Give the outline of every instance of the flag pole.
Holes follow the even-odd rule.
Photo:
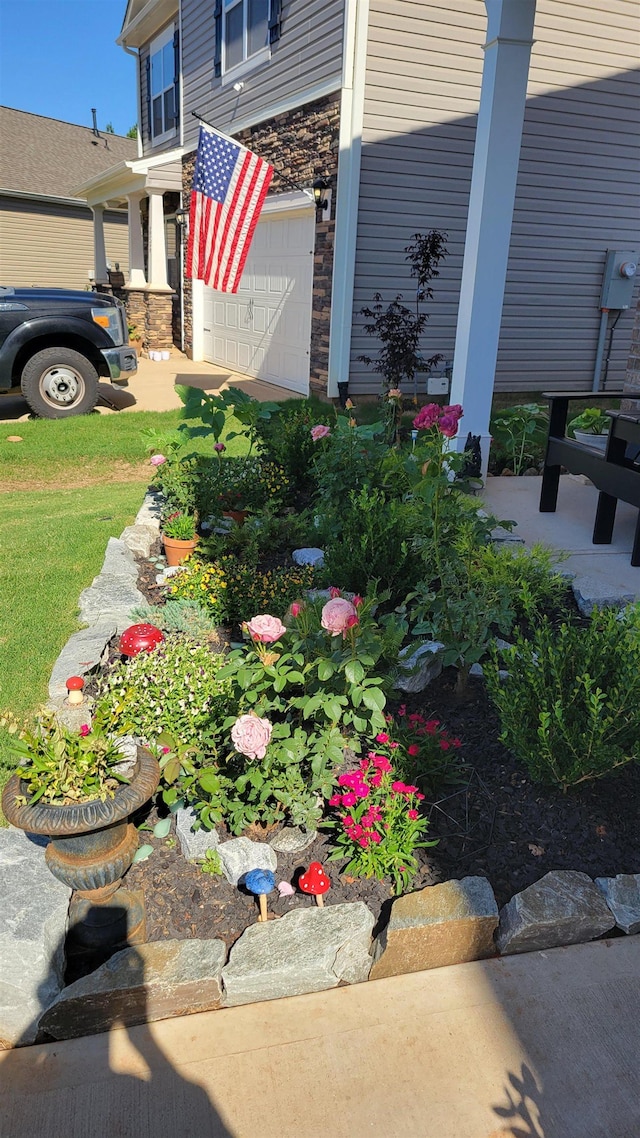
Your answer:
[[[200,114],[192,110],[191,115],[204,125],[208,127],[221,137],[228,141],[236,145],[243,146],[244,144],[239,142],[239,140],[228,135],[199,115]],[[279,178],[286,182],[294,189],[303,193],[312,200],[314,200],[313,193],[309,188],[300,185],[283,173],[271,162],[270,165],[272,165]]]

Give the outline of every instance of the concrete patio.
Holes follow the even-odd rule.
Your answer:
[[[640,937],[636,936],[454,966],[282,1000],[205,1013],[61,1043],[22,1048],[0,1054],[0,1133],[7,1138],[148,1138],[163,1134],[176,1138],[580,1138],[636,1138],[640,1131]]]
[[[593,545],[591,540],[598,495],[596,488],[582,476],[567,474],[561,477],[556,513],[540,513],[538,508],[541,484],[541,477],[496,477],[488,479],[483,494],[487,508],[498,518],[517,521],[514,536],[522,538],[528,547],[539,542],[557,551],[569,554],[561,567],[575,574],[577,582],[586,582],[594,595],[599,592],[603,596],[616,594],[640,600],[640,567],[631,567],[630,558],[638,510],[622,501],[618,505],[612,545]]]

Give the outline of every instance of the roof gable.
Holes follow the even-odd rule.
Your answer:
[[[75,187],[106,169],[126,159],[135,159],[138,154],[137,140],[116,135],[101,133],[96,137],[91,128],[68,123],[8,107],[0,106],[0,187],[6,190],[60,197],[73,197]]]

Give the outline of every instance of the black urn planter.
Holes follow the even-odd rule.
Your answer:
[[[33,805],[20,803],[20,799],[28,798],[30,788],[15,774],[6,784],[2,797],[2,808],[9,822],[29,833],[44,835],[51,839],[44,856],[52,874],[74,890],[70,908],[70,931],[78,944],[90,948],[106,948],[122,943],[137,944],[145,939],[145,915],[143,894],[121,888],[122,877],[132,863],[138,844],[138,832],[128,818],[152,796],[159,784],[160,770],[157,760],[146,750],[139,747],[130,783],[119,786],[112,798],[58,806],[38,802]]]

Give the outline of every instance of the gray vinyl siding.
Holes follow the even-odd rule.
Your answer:
[[[638,190],[640,89],[637,69],[640,28],[635,0],[591,0],[575,5],[561,0],[538,1],[496,380],[498,391],[590,386],[598,331],[601,276],[607,248],[638,249],[640,208]],[[377,391],[379,380],[356,359],[360,353],[374,354],[375,342],[362,334],[361,308],[378,288],[387,301],[400,291],[410,300],[413,287],[403,260],[403,250],[414,231],[436,227],[449,232],[449,255],[438,281],[423,349],[452,358],[453,352],[486,23],[483,6],[473,0],[425,5],[412,0],[371,0],[356,263],[352,349],[352,391]],[[631,311],[620,318],[615,334],[608,382],[622,384],[632,321]]]
[[[2,197],[0,201],[0,284],[17,287],[44,286],[60,288],[85,289],[89,283],[89,274],[93,267],[93,221],[91,212],[87,207],[46,202],[38,202]],[[114,268],[117,261],[126,276],[128,269],[128,236],[127,215],[105,210],[104,224],[107,259]]]
[[[270,60],[242,77],[246,86],[240,94],[234,92],[232,83],[224,87],[220,78],[214,78],[214,4],[208,0],[182,0],[182,60],[184,113],[183,142],[187,150],[194,148],[197,142],[198,123],[191,115],[195,111],[225,132],[233,132],[235,124],[255,124],[267,119],[275,105],[288,99],[304,102],[308,91],[326,84],[340,85],[342,57],[343,0],[282,0],[281,38],[272,45]]]

